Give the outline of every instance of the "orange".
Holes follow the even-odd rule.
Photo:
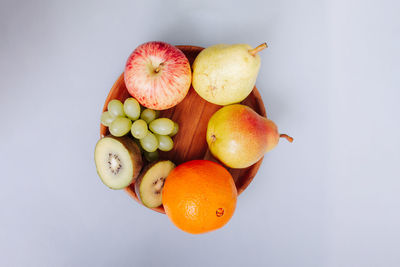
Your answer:
[[[162,193],[162,200],[165,211],[169,218],[177,227],[186,232],[194,234],[198,234],[208,232],[222,227],[230,220],[235,210],[237,199],[237,190],[233,179],[230,173],[223,167],[219,164],[206,160],[194,160],[182,164],[177,167],[170,173],[165,181],[164,187]]]

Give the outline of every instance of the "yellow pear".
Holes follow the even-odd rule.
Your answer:
[[[279,134],[277,126],[273,121],[261,116],[248,106],[237,104],[223,107],[213,114],[208,123],[206,138],[210,150],[213,155],[227,166],[233,168],[246,168],[252,165],[258,161],[269,151],[276,147],[280,138],[284,138],[291,142],[293,141],[293,138],[285,134]]]
[[[220,44],[208,47],[200,52],[193,64],[193,74],[192,83],[193,87],[200,96],[209,102],[219,105],[226,105],[240,102],[248,96],[254,87],[260,66],[260,58],[257,53],[268,46],[264,43],[254,48],[246,44],[236,44],[232,45]]]

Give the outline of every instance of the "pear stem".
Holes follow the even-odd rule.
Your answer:
[[[290,136],[289,136],[286,134],[280,134],[280,138],[284,138],[288,140],[286,141],[290,141],[288,142],[292,143],[294,139]]]
[[[265,43],[261,44],[258,46],[254,48],[249,50],[249,53],[253,56],[254,56],[259,52],[264,49],[268,47],[267,44],[268,43],[263,42]]]

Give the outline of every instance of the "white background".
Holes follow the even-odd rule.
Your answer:
[[[399,1],[344,0],[222,1],[25,1],[1,0],[0,5],[0,228],[0,266],[312,266],[342,267],[369,266],[400,266],[400,119],[400,52]],[[136,46],[149,40],[160,40],[176,44],[207,46],[218,43],[247,43],[255,46],[266,40],[270,47],[261,53],[262,64],[257,83],[265,103],[268,115],[282,131],[295,137],[293,145],[282,141],[278,147],[267,155],[254,181],[240,197],[235,215],[226,227],[208,234],[195,236],[184,233],[174,227],[167,217],[140,206],[122,191],[108,190],[97,177],[93,157],[94,146],[99,137],[99,121],[102,105],[113,83],[123,70],[125,60]]]

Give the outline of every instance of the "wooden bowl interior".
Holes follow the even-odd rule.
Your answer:
[[[187,95],[182,102],[172,108],[161,111],[160,116],[170,118],[179,124],[180,128],[178,134],[173,137],[174,143],[174,147],[170,152],[160,152],[160,159],[168,159],[172,161],[177,165],[195,159],[205,159],[221,163],[211,155],[206,142],[206,131],[208,122],[210,118],[221,106],[210,103],[201,98],[191,86]],[[242,193],[250,183],[256,174],[261,164],[263,159],[260,159],[256,164],[244,169],[237,169],[227,168],[234,178],[238,193]],[[119,99],[123,102],[126,98],[131,97],[125,86],[123,74],[122,73],[111,89],[103,107],[103,112],[107,110],[108,101],[115,99]],[[252,108],[260,115],[266,116],[265,107],[256,86],[251,93],[242,103]],[[186,56],[192,65],[197,55],[203,48],[194,46],[177,46]],[[140,203],[140,202],[135,192],[134,183],[125,189],[134,199]],[[109,134],[108,128],[100,124],[100,134],[101,138]],[[163,207],[162,206],[152,209],[158,212],[165,213]]]

